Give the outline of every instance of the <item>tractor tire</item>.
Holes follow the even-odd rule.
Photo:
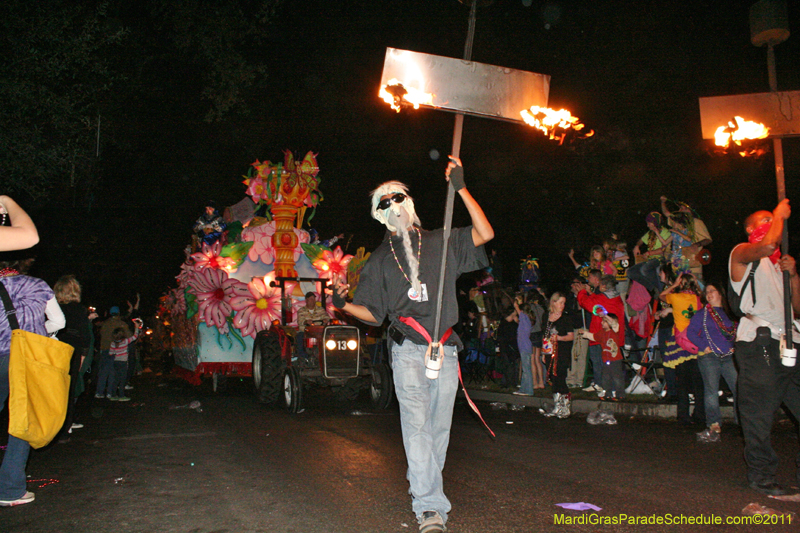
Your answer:
[[[281,357],[281,346],[278,338],[273,335],[264,335],[257,337],[253,351],[252,372],[256,398],[260,403],[273,404],[279,399],[282,388],[282,377],[284,364]]]
[[[296,414],[302,411],[302,406],[303,396],[302,385],[298,371],[293,367],[287,367],[284,373],[283,382],[283,397],[284,405],[291,414]]]
[[[387,409],[391,405],[394,395],[394,385],[391,371],[388,364],[382,362],[372,367],[372,372],[370,386],[370,395],[373,408],[383,410]]]
[[[356,401],[363,386],[363,378],[355,377],[350,379],[335,392],[337,401],[345,403]]]

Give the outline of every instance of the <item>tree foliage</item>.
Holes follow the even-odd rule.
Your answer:
[[[60,197],[83,198],[94,195],[103,175],[114,166],[100,159],[104,145],[119,142],[121,151],[145,156],[131,133],[138,129],[142,139],[153,135],[148,128],[163,131],[159,118],[172,121],[175,133],[188,123],[217,121],[234,112],[246,112],[247,91],[265,80],[266,71],[257,54],[281,0],[154,0],[139,2],[120,0],[7,0],[0,8],[0,102],[0,169],[7,194],[23,193],[35,199]],[[176,117],[185,117],[184,124],[174,124]]]
[[[45,197],[67,186],[74,186],[91,175],[99,104],[120,78],[112,69],[105,57],[106,53],[123,42],[127,32],[122,28],[109,26],[106,3],[87,3],[53,0],[30,2],[23,0],[7,0],[3,5],[0,17],[0,44],[3,60],[0,65],[0,158],[6,190],[12,193],[23,192],[35,198]]]

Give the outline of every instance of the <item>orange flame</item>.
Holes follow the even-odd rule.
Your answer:
[[[379,96],[399,113],[403,105],[411,105],[415,109],[419,109],[419,105],[433,105],[433,95],[422,91],[411,86],[408,86],[394,77],[385,85],[380,89]]]
[[[520,112],[522,119],[529,125],[541,131],[552,140],[558,139],[561,145],[570,130],[580,134],[582,138],[590,137],[595,134],[593,130],[584,133],[580,133],[586,126],[576,117],[572,116],[570,112],[564,109],[556,111],[551,109],[537,106],[533,106]]]
[[[715,132],[714,136],[716,145],[727,149],[732,141],[737,146],[741,147],[744,140],[748,140],[763,139],[768,137],[770,129],[762,124],[746,120],[739,116],[735,116],[733,120],[728,122],[727,126],[720,126]],[[742,157],[749,155],[761,153],[761,150],[745,150],[739,152]]]

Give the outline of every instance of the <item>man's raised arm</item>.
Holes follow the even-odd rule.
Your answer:
[[[450,155],[450,161],[446,170],[446,178],[451,181],[455,191],[459,194],[470,216],[473,228],[472,233],[473,241],[475,246],[480,246],[493,239],[494,235],[494,230],[485,215],[481,207],[468,191],[465,186],[464,179],[463,168],[459,159]]]

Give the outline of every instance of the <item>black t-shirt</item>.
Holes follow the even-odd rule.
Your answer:
[[[430,231],[420,230],[421,244],[419,278],[427,297],[426,301],[414,301],[409,298],[408,293],[411,286],[398,265],[398,261],[405,272],[409,270],[400,236],[391,237],[388,231],[386,238],[370,256],[360,275],[359,283],[354,295],[353,304],[367,306],[379,326],[388,317],[392,325],[416,344],[427,345],[427,341],[411,327],[399,321],[397,317],[412,317],[433,337],[435,324],[436,309],[443,243],[443,229]],[[485,268],[489,263],[483,246],[475,246],[472,237],[472,226],[452,229],[449,241],[439,336],[457,323],[459,317],[456,296],[456,280],[461,274]],[[411,233],[413,251],[418,251],[418,238],[416,231]],[[461,345],[457,335],[453,334],[444,344]],[[389,239],[393,239],[394,255],[391,250]]]
[[[88,349],[91,340],[89,330],[88,312],[86,308],[78,302],[71,302],[66,304],[61,304],[60,306],[65,318],[65,327],[57,333],[57,338],[61,341],[73,346],[77,352],[84,349]]]
[[[514,321],[509,321],[502,319],[499,324],[496,335],[497,340],[499,344],[501,353],[507,356],[512,362],[520,357],[517,342],[517,336],[518,324]]]
[[[574,317],[565,312],[554,322],[548,321],[543,329],[548,332],[548,327],[551,335],[553,331],[556,331],[559,336],[565,336],[574,330]],[[570,353],[572,349],[573,341],[558,341],[558,350],[560,354],[566,353]]]

